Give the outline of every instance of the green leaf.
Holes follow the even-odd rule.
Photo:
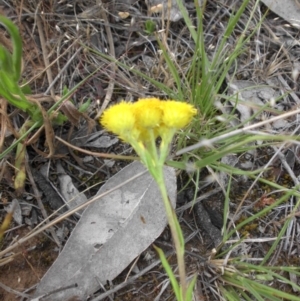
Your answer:
[[[8,50],[2,46],[0,46],[0,70],[2,70],[7,73],[12,73],[13,67],[12,57]]]
[[[62,94],[63,96],[68,95],[66,94],[70,91],[69,90],[65,84],[63,87]]]
[[[267,274],[257,274],[259,275],[255,275],[255,278],[260,281],[273,281],[274,279],[275,278],[271,275]]]
[[[24,93],[25,95],[29,95],[33,93],[32,92],[30,86],[27,84],[24,85],[20,87],[20,88],[23,94]]]
[[[21,71],[22,63],[21,65],[22,57],[22,41],[18,29],[14,24],[14,23],[5,17],[4,16],[0,16],[0,23],[6,28],[9,33],[10,34],[13,46],[12,61],[13,70],[11,71],[13,76],[13,80],[16,82],[18,81],[21,75]]]
[[[195,276],[193,277],[191,282],[189,283],[186,294],[186,301],[188,301],[192,300],[194,287],[197,279],[197,275],[193,275]]]
[[[181,299],[180,287],[179,283],[178,283],[170,265],[169,264],[162,250],[159,248],[155,246],[154,247],[156,251],[157,251],[163,266],[169,278],[174,291],[176,297],[178,301],[182,300]]]
[[[154,21],[150,20],[146,20],[145,25],[145,26],[144,30],[146,34],[151,35],[153,34],[156,28],[156,25]]]
[[[53,119],[53,123],[56,125],[63,125],[64,123],[65,122],[69,119],[61,113],[59,111],[58,115],[59,116],[57,116]]]
[[[91,99],[88,99],[86,102],[81,105],[80,106],[78,110],[78,111],[82,113],[87,111],[87,110],[89,107],[91,103]]]

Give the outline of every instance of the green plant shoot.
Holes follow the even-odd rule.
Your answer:
[[[108,130],[116,134],[123,140],[131,144],[139,156],[142,162],[147,168],[157,183],[161,192],[176,251],[179,274],[179,284],[177,281],[162,251],[157,248],[162,263],[170,278],[177,300],[183,301],[192,300],[187,298],[187,294],[191,297],[191,286],[193,286],[195,281],[193,281],[188,285],[186,279],[184,256],[185,251],[184,238],[178,220],[169,200],[164,180],[163,167],[169,153],[170,145],[176,131],[188,125],[197,111],[192,105],[186,103],[169,100],[167,101],[161,101],[155,98],[141,99],[135,103],[130,103],[122,102],[105,110],[99,122]],[[162,139],[158,150],[156,146],[156,140],[159,136]]]

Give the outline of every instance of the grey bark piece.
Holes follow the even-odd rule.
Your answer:
[[[266,86],[257,86],[254,82],[242,80],[236,80],[238,81],[233,81],[229,83],[229,94],[234,95],[230,103],[234,106],[236,105],[237,110],[240,114],[240,121],[235,121],[234,126],[238,125],[240,122],[244,122],[250,118],[254,114],[258,113],[260,109],[264,106],[266,102],[270,101],[273,97],[275,99],[280,96],[279,93],[270,87]],[[236,99],[235,100],[237,94],[239,100],[237,104],[235,103]]]
[[[214,244],[214,247],[216,247],[222,242],[222,238],[221,231],[215,226],[213,224],[208,213],[205,209],[203,205],[200,202],[195,205],[194,213],[195,211],[197,223],[199,226],[201,228],[209,235]]]
[[[87,200],[86,195],[85,197],[84,193],[80,193],[73,183],[72,178],[67,174],[66,173],[62,166],[60,162],[58,162],[57,165],[57,171],[59,175],[58,180],[59,178],[60,187],[60,191],[66,202],[68,207],[72,209],[79,205],[80,205],[86,202]],[[82,214],[83,210],[83,209],[77,213]]]
[[[36,301],[40,296],[61,288],[76,284],[77,286],[50,295],[42,300],[55,301],[67,300],[72,297],[83,299],[100,288],[99,284],[115,278],[143,251],[161,234],[167,223],[165,212],[160,193],[156,184],[150,175],[147,173],[137,179],[100,199],[87,207],[71,235],[66,245],[56,261],[40,282],[35,293]],[[136,162],[126,167],[113,177],[100,189],[99,194],[111,189],[137,174],[145,170],[144,166]],[[176,178],[174,168],[165,167],[165,180],[169,196],[173,206],[175,207],[176,191]]]

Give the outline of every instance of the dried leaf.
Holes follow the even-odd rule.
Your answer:
[[[43,278],[37,288],[35,296],[43,295],[57,289],[76,284],[78,286],[54,293],[45,299],[53,301],[64,300],[76,296],[83,299],[100,288],[99,283],[104,283],[108,280],[112,280],[116,277],[142,252],[161,234],[167,223],[165,211],[157,185],[149,174],[145,173],[128,185],[122,187],[93,203],[84,211],[82,217],[73,231],[66,245],[56,261]],[[138,162],[134,162],[122,170],[108,181],[100,190],[99,194],[115,187],[146,169]],[[173,206],[175,207],[176,189],[176,182],[175,171],[171,168],[165,167],[165,178],[169,196]]]
[[[273,204],[276,200],[272,197],[268,197],[264,194],[263,194],[259,201],[254,205],[254,208],[257,209],[261,209],[267,206],[269,206]]]
[[[300,15],[300,9],[299,2],[294,0],[284,0],[286,1],[278,0],[262,0],[263,3],[279,16],[284,19],[292,25],[297,28],[300,28],[300,23],[299,19]]]
[[[78,111],[78,110],[73,104],[71,101],[64,101],[61,107],[61,111],[66,115],[68,119],[72,124],[73,125],[78,125],[80,118],[81,116],[82,118],[82,113]]]

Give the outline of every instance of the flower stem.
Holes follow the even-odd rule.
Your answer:
[[[171,232],[176,252],[178,268],[179,272],[179,277],[181,288],[181,300],[186,301],[186,293],[187,287],[185,267],[184,256],[185,248],[183,235],[175,212],[173,208],[169,199],[165,184],[163,172],[163,168],[160,168],[160,171],[155,179],[158,185],[161,192],[166,212],[168,222]]]

